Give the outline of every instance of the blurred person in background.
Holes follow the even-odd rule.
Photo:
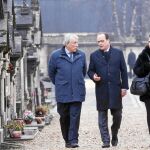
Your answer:
[[[136,59],[136,55],[135,54],[132,50],[131,48],[130,51],[128,55],[128,59],[127,62],[128,60],[129,70],[129,77],[132,78],[134,76],[133,69]]]
[[[64,145],[68,148],[75,148],[79,146],[78,143],[78,133],[80,121],[80,118],[82,103],[85,99],[85,93],[86,95],[85,87],[85,83],[84,78],[86,74],[86,68],[87,70],[85,53],[84,53],[78,49],[78,36],[75,34],[71,34],[69,33],[65,35],[64,40],[64,46],[61,48],[55,51],[51,54],[48,66],[48,70],[49,76],[55,86],[55,92],[57,104],[57,112],[59,113],[60,117],[60,123],[62,135],[64,139],[66,144]]]

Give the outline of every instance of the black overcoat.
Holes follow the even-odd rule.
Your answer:
[[[148,56],[150,57],[150,50],[149,46],[146,46],[143,50],[139,55],[136,61],[135,65],[133,69],[134,73],[139,77],[143,77],[147,75],[148,75],[148,74],[150,71],[150,62]],[[149,92],[144,95],[140,96],[140,100],[143,101],[148,100],[146,99],[150,99],[150,92]]]
[[[118,109],[122,108],[122,104],[121,89],[128,89],[128,84],[127,69],[123,54],[124,53],[120,50],[115,48],[110,47],[109,53],[108,62],[105,58],[102,51],[99,49],[92,53],[90,57],[90,62],[88,72],[89,77],[95,82],[95,86],[97,106],[97,110],[117,109]],[[93,79],[93,76],[96,72],[97,75],[101,77],[101,80],[97,82],[96,83]]]

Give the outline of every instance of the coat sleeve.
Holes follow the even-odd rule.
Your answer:
[[[126,65],[125,61],[122,50],[121,52],[121,62],[120,66],[121,72],[122,86],[121,88],[124,89],[129,89],[128,82],[127,68]]]
[[[56,70],[56,62],[53,54],[52,54],[49,59],[48,66],[48,74],[50,78],[51,79],[53,84],[55,84],[55,80]]]
[[[84,55],[84,63],[83,72],[84,78],[86,76],[87,70],[87,66],[85,54]]]
[[[92,55],[90,55],[90,61],[88,71],[88,75],[92,81],[93,80],[95,82],[93,78],[93,77],[95,73],[96,72],[94,63]]]
[[[138,57],[134,66],[133,70],[135,74],[139,77],[143,77],[147,75],[149,72],[147,68],[145,66],[145,60],[147,59],[144,58],[142,52]]]

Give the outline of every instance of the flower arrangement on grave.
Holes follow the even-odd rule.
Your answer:
[[[29,124],[33,121],[34,117],[33,113],[29,110],[25,110],[23,114],[23,119],[26,124]]]
[[[24,125],[24,123],[18,120],[9,120],[11,121],[7,121],[9,122],[3,127],[9,130],[8,131],[10,135],[10,137],[19,138],[21,137],[23,131]]]
[[[48,112],[48,107],[43,105],[39,105],[41,106],[37,106],[35,110],[35,113],[36,117],[44,117]]]

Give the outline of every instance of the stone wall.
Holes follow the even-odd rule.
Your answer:
[[[127,57],[130,50],[131,48],[136,54],[137,57],[140,52],[141,52],[144,47],[146,43],[145,41],[137,42],[133,39],[127,38],[129,39],[122,40],[124,39],[120,39],[120,41],[116,41],[110,36],[111,41],[111,45],[122,50],[123,50],[124,56],[125,56],[125,60],[127,61]],[[97,49],[98,49],[98,46],[96,40],[96,33],[77,33],[77,34],[79,37],[79,49],[83,50],[86,54],[87,62],[88,65],[89,63],[90,54]],[[47,46],[44,46],[42,53],[46,53],[47,59],[47,61],[45,58],[46,63],[47,63],[50,53],[54,50],[62,47],[63,40],[64,34],[44,34],[43,39],[43,44]],[[47,68],[44,69],[46,69],[45,72],[47,71]],[[44,68],[44,66],[41,67]]]

